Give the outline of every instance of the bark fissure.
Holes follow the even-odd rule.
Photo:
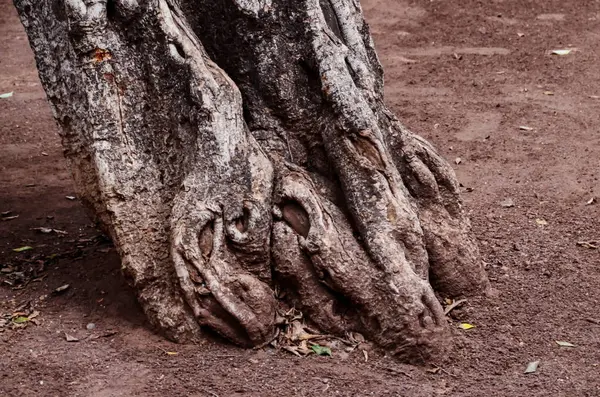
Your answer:
[[[408,358],[426,357],[443,345],[444,316],[433,289],[448,297],[482,290],[488,287],[452,169],[430,144],[403,127],[383,104],[383,74],[357,0],[225,0],[218,2],[180,0],[14,0],[36,56],[40,76],[58,123],[82,201],[116,243],[126,272],[150,321],[176,341],[199,337],[203,326],[242,346],[260,346],[277,336],[277,312],[286,307],[297,307],[322,331],[337,334],[360,332],[378,344]],[[276,288],[286,288],[285,294],[274,294]]]

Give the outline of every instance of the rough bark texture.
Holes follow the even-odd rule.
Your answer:
[[[129,277],[151,322],[176,341],[197,338],[204,326],[243,346],[258,346],[274,338],[278,309],[294,305],[322,330],[331,333],[360,332],[378,344],[406,357],[423,357],[436,350],[446,321],[433,289],[448,297],[485,290],[487,283],[462,205],[453,171],[429,143],[405,129],[383,104],[383,73],[357,0],[225,0],[221,1],[173,0],[14,0],[35,53],[40,76],[55,115],[82,200],[115,242],[122,258],[124,273]]]

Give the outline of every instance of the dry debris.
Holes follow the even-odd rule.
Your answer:
[[[361,334],[357,333],[349,333],[343,338],[327,334],[322,334],[305,323],[303,313],[293,307],[286,312],[280,312],[277,319],[278,331],[275,338],[269,343],[272,347],[282,349],[299,357],[303,357],[313,354],[324,356],[333,356],[334,351],[343,351],[350,353],[359,347],[365,340]],[[363,351],[366,361],[369,356]]]

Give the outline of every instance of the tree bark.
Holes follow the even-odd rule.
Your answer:
[[[334,334],[360,332],[384,348],[408,358],[428,356],[444,344],[440,337],[446,322],[434,290],[445,297],[481,292],[488,284],[462,203],[453,170],[429,143],[404,128],[383,103],[383,72],[357,0],[224,0],[219,2],[188,0],[14,0],[36,57],[41,80],[60,128],[62,140],[82,201],[112,238],[122,258],[123,272],[130,280],[150,321],[175,341],[201,338],[201,328],[209,328],[241,346],[259,346],[274,339],[278,311],[294,306],[322,331]]]

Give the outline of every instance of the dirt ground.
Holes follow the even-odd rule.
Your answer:
[[[386,100],[410,128],[430,139],[455,166],[496,295],[489,298],[471,298],[452,314],[453,348],[447,358],[423,367],[405,366],[379,352],[370,352],[367,362],[359,352],[301,359],[272,349],[242,350],[212,340],[199,345],[174,345],[152,332],[120,275],[118,256],[90,223],[74,195],[71,179],[62,156],[57,131],[40,85],[24,31],[9,0],[0,1],[0,94],[15,91],[12,97],[0,100],[0,212],[12,211],[0,221],[0,326],[0,396],[390,396],[600,396],[600,262],[595,240],[600,240],[599,204],[586,202],[599,195],[600,147],[600,1],[585,0],[362,0],[386,74]],[[13,312],[30,315],[37,310],[38,316],[23,326],[10,324]],[[540,360],[537,373],[523,374],[528,362]],[[550,55],[550,50],[574,48],[567,56]],[[32,229],[41,227],[68,232],[44,234]],[[459,320],[476,326],[468,331],[457,329]],[[560,347],[555,341],[568,341],[577,347]],[[52,291],[67,283],[70,287],[60,294]],[[17,253],[12,249],[25,246],[33,249]],[[66,342],[65,333],[80,341]]]

